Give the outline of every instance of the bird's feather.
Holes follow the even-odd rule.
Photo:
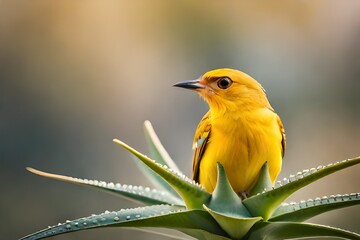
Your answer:
[[[281,142],[282,148],[282,157],[284,157],[286,146],[286,139],[285,130],[282,122],[279,116],[277,114],[277,122],[279,126],[281,132],[282,138]]]
[[[194,152],[193,163],[193,179],[197,182],[199,182],[199,178],[200,162],[205,151],[206,146],[210,135],[211,130],[210,115],[208,111],[201,120],[195,133],[193,145]]]

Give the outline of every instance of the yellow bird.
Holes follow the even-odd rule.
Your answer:
[[[255,79],[240,71],[232,69],[225,68],[210,71],[206,73],[199,79],[177,83],[174,86],[195,90],[208,103],[210,108],[199,123],[195,133],[193,146],[195,150],[193,160],[193,179],[205,187],[208,192],[213,192],[217,179],[217,162],[221,163],[234,190],[239,196],[246,197],[256,182],[262,166],[267,160],[268,164],[270,177],[273,183],[280,172],[286,144],[284,127],[279,117],[271,106],[262,87]]]

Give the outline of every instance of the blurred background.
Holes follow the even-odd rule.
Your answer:
[[[270,101],[282,119],[287,132],[287,146],[281,178],[300,170],[342,160],[360,155],[360,2],[355,0],[346,2],[338,1],[168,1],[164,0],[142,1],[43,1],[4,1],[0,2],[0,109],[1,207],[2,239],[14,239],[66,220],[136,205],[110,195],[73,185],[32,175],[24,169],[28,166],[50,172],[85,178],[148,186],[148,182],[141,174],[127,153],[111,141],[118,138],[147,154],[143,131],[143,120],[150,120],[166,148],[184,173],[191,176],[192,142],[194,130],[208,107],[195,93],[171,87],[176,82],[196,78],[211,69],[226,67],[239,69],[251,75],[263,85]],[[289,199],[298,201],[319,196],[359,191],[359,167],[354,167],[328,177],[306,188]],[[130,236],[134,239],[163,239],[167,238],[127,229],[112,228],[77,232],[52,239],[125,239]],[[360,232],[360,216],[358,206],[321,215],[309,221]]]

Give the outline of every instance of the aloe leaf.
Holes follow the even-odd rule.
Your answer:
[[[287,198],[293,193],[300,189],[321,178],[338,171],[343,169],[360,163],[360,157],[352,159],[346,160],[341,162],[333,164],[323,167],[318,167],[318,170],[310,171],[303,171],[304,173],[297,174],[297,178],[293,177],[292,181],[280,187],[268,191],[264,193],[253,196],[248,198],[243,201],[244,204],[253,216],[262,216],[265,220],[269,219],[275,209]]]
[[[241,218],[237,217],[234,217],[230,215],[226,215],[222,213],[214,211],[204,205],[205,210],[208,211],[226,233],[233,239],[241,239],[250,229],[254,224],[262,219],[261,217],[245,217]]]
[[[119,211],[115,211],[111,212],[107,211],[101,214],[78,219],[71,221],[67,221],[40,231],[29,235],[20,240],[33,240],[45,238],[66,233],[94,228],[115,227],[132,227],[136,228],[145,227],[156,227],[173,229],[178,230],[190,235],[200,235],[199,231],[204,231],[209,232],[209,235],[218,236],[220,237],[215,239],[227,239],[219,236],[227,236],[226,234],[209,215],[207,212],[199,210],[185,210],[181,207],[168,205],[155,205],[151,206],[129,209],[123,209]]]
[[[262,167],[260,171],[258,179],[255,185],[252,189],[249,195],[252,196],[258,193],[261,193],[267,189],[271,189],[272,185],[272,182],[269,173],[268,165],[267,162],[265,162]]]
[[[161,189],[162,189],[173,197],[179,199],[176,201],[182,201],[181,197],[178,194],[164,179],[154,172],[146,165],[142,162],[140,162],[138,158],[133,155],[131,155],[131,159],[132,158],[139,169],[152,183],[152,184]]]
[[[229,182],[224,169],[222,165],[218,161],[217,166],[218,173],[217,176],[217,183],[210,200],[208,204],[204,204],[212,210],[229,216],[242,218],[245,217],[250,217],[251,215],[243,204],[240,197],[235,193],[231,186],[230,182]]]
[[[264,240],[293,239],[304,238],[327,237],[335,237],[335,238],[359,240],[360,239],[360,235],[352,232],[337,228],[326,226],[314,224],[305,223],[283,222],[257,222],[254,226],[249,233],[244,239],[249,240]]]
[[[185,205],[182,201],[177,198],[175,198],[167,192],[161,191],[155,189],[145,188],[141,186],[122,185],[118,183],[107,183],[104,181],[92,180],[76,178],[71,177],[67,176],[49,173],[41,171],[28,167],[27,170],[37,175],[45,177],[63,181],[84,186],[111,193],[117,196],[123,197],[130,200],[143,203],[149,205],[162,204],[166,204]]]
[[[331,211],[336,209],[343,208],[360,204],[360,193],[353,193],[351,194],[338,195],[334,196],[326,197],[311,199],[297,203],[292,202],[291,204],[284,203],[276,209],[269,221],[284,221],[301,222],[313,217],[321,214],[325,212]]]
[[[150,121],[144,121],[144,129],[145,135],[149,149],[151,158],[160,164],[165,165],[178,172],[180,172],[178,168],[165,149],[161,143],[152,126]],[[170,193],[175,197],[180,198],[178,194],[164,179],[154,172],[147,166],[142,162],[138,161],[137,157],[134,157],[135,162],[138,167],[143,174],[148,177],[148,178],[154,185],[163,189]]]
[[[202,209],[202,205],[208,201],[211,195],[202,187],[198,184],[188,178],[183,174],[175,171],[169,168],[158,163],[137,151],[121,141],[114,138],[114,142],[118,144],[127,150],[134,155],[151,169],[159,175],[171,185],[182,198],[189,209]]]
[[[231,240],[231,238],[223,236],[210,233],[204,230],[192,229],[180,229],[178,230],[193,237],[196,239],[201,240]]]
[[[172,169],[176,171],[181,172],[180,171],[175,162],[173,161],[168,153],[165,148],[164,148],[152,126],[151,122],[147,120],[144,123],[145,136],[149,146],[150,153],[153,159],[163,165],[166,165]]]
[[[218,223],[229,235],[233,239],[241,239],[257,221],[259,221],[263,218],[259,217],[251,217],[249,213],[242,203],[240,198],[233,190],[226,176],[223,166],[218,162],[217,164],[218,172],[217,177],[218,175],[217,183],[209,203],[207,207],[204,203],[204,209],[210,213],[211,215]]]

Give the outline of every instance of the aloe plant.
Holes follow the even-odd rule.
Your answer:
[[[60,223],[24,237],[21,239],[41,239],[56,235],[94,228],[113,227],[131,227],[135,228],[156,227],[174,229],[198,239],[224,240],[229,239],[288,239],[326,236],[347,239],[360,239],[360,235],[346,230],[320,225],[302,222],[308,219],[328,211],[355,205],[360,203],[360,194],[356,193],[317,198],[305,201],[286,203],[282,202],[293,193],[311,183],[340,170],[360,163],[360,157],[310,169],[303,171],[277,182],[273,188],[269,178],[267,163],[262,168],[258,180],[249,197],[243,200],[233,191],[222,166],[218,163],[218,178],[217,185],[213,193],[208,193],[202,186],[185,176],[177,167],[161,144],[150,123],[145,121],[145,133],[152,159],[140,153],[126,144],[117,139],[113,141],[135,156],[139,167],[144,173],[159,189],[153,189],[137,186],[108,183],[102,181],[82,179],[43,172],[32,168],[26,168],[31,172],[41,176],[69,182],[111,193],[146,205],[145,206],[131,209],[122,209],[118,211],[106,211],[100,214]]]

